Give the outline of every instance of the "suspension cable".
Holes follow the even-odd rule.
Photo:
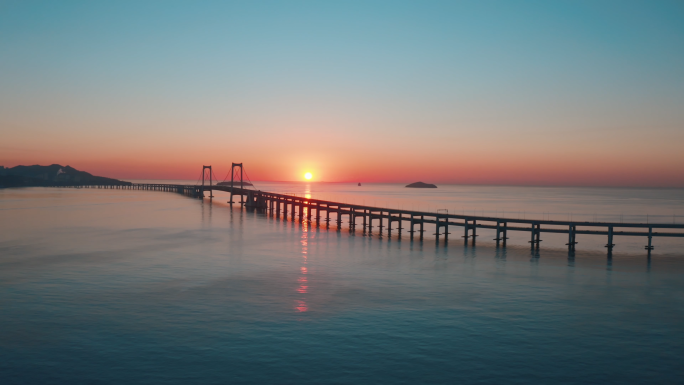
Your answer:
[[[244,170],[244,165],[243,168],[244,172],[247,177],[248,180],[252,187],[254,187],[255,190],[256,188],[256,187],[253,183],[249,177],[249,176],[246,170]]]

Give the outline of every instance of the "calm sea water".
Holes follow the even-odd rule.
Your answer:
[[[581,237],[574,257],[568,255],[562,237],[544,236],[540,253],[530,253],[526,234],[515,235],[507,249],[496,249],[484,229],[476,248],[454,241],[448,246],[402,240],[369,238],[348,231],[324,230],[228,206],[225,193],[204,201],[164,192],[27,188],[0,190],[0,384],[259,384],[263,383],[334,384],[557,383],[681,383],[684,373],[684,239],[656,239],[652,258],[646,258],[643,238],[618,238],[613,258],[606,258],[603,238]],[[369,185],[258,183],[258,189],[382,206],[560,219],[683,222],[684,192],[680,190],[584,189],[441,186],[436,190],[408,190],[396,185]]]

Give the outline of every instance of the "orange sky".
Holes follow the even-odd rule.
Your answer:
[[[279,4],[261,7],[248,3],[219,3],[208,6],[178,3],[136,8],[129,3],[96,3],[87,8],[65,3],[46,12],[39,2],[5,4],[0,22],[0,166],[60,163],[99,175],[125,179],[196,179],[203,165],[212,165],[222,179],[233,162],[243,162],[252,180],[302,180],[305,171],[313,172],[314,180],[334,182],[414,182],[490,184],[684,187],[684,60],[682,19],[684,8],[671,4],[636,3],[615,12],[610,5],[587,2],[527,4],[498,9],[475,2],[446,2],[427,6],[412,2],[370,6],[330,2]]]
[[[197,179],[203,165],[212,165],[217,176],[222,179],[228,173],[231,162],[243,162],[251,180],[302,180],[305,172],[312,172],[316,181],[343,182],[410,182],[418,180],[437,183],[548,185],[648,186],[684,187],[684,173],[678,139],[674,137],[667,145],[649,148],[647,143],[630,148],[628,143],[640,143],[638,138],[615,137],[605,149],[598,144],[592,145],[573,140],[561,147],[543,140],[526,145],[521,137],[514,146],[511,141],[472,137],[461,140],[434,142],[418,133],[407,140],[415,145],[390,140],[385,143],[376,138],[365,143],[354,138],[331,138],[327,141],[324,134],[310,140],[298,139],[309,135],[297,136],[291,139],[264,140],[262,144],[242,145],[242,140],[228,134],[223,140],[208,138],[206,145],[195,139],[193,143],[174,143],[168,138],[158,141],[116,144],[116,138],[68,140],[48,136],[41,140],[31,140],[24,149],[6,147],[0,158],[4,165],[61,163],[99,175],[127,179]]]

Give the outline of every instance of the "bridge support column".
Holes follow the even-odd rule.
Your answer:
[[[466,219],[464,219],[464,237],[463,235],[464,241],[464,245],[466,246],[468,245],[469,231],[469,221]]]
[[[410,240],[413,241],[414,237],[414,231],[415,233],[414,227],[415,223],[414,220],[414,216],[415,215],[411,214],[410,221],[410,232],[409,230],[410,236]]]
[[[373,217],[371,212],[368,217],[368,222],[369,220],[368,226],[368,230],[367,235],[368,237],[372,237],[372,231],[373,225],[372,227],[373,221]]]
[[[350,210],[350,219],[349,224],[350,232],[356,233],[355,232],[356,212],[354,207],[351,207]]]
[[[612,254],[612,250],[615,245],[613,242],[613,226],[609,226],[608,231],[608,241],[606,245],[604,246],[607,248],[607,252],[610,256]]]
[[[500,221],[497,221],[496,233],[496,237],[494,240],[496,241],[496,245],[497,249],[500,245],[501,231]]]
[[[532,250],[533,249],[539,249],[541,240],[540,239],[540,234],[541,232],[539,223],[532,223],[531,236],[531,241],[530,241]]]
[[[420,233],[419,240],[422,242],[424,238],[424,217],[425,216],[421,215],[420,224]]]
[[[341,225],[342,221],[341,214],[341,209],[339,205],[336,212],[337,214],[336,222],[337,224],[337,231],[341,231]]]
[[[472,233],[471,238],[472,236],[472,246],[475,246],[476,242],[477,232],[477,221],[475,220],[473,220],[472,229]]]
[[[363,229],[362,233],[364,236],[367,235],[367,217],[368,215],[367,210],[364,209],[363,220]]]
[[[503,222],[503,233],[502,246],[505,248],[507,245],[507,238],[508,240],[507,233],[507,222]]]
[[[569,239],[567,244],[568,246],[568,251],[573,252],[571,251],[575,251],[575,245],[577,244],[575,230],[576,232],[576,226],[572,224],[570,226],[569,224],[568,235]]]
[[[652,226],[649,226],[648,237],[648,243],[646,247],[644,248],[648,251],[648,255],[650,258],[651,252],[654,248],[654,246],[652,246],[652,236],[653,238]]]
[[[379,238],[382,238],[383,230],[384,226],[385,227],[383,223],[384,215],[383,211],[380,211],[380,214],[378,218],[379,220]]]

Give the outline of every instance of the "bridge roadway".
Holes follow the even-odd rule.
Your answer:
[[[587,222],[506,218],[498,217],[477,216],[383,208],[313,199],[287,194],[281,194],[228,186],[153,184],[130,183],[132,184],[110,185],[67,186],[81,188],[112,188],[175,192],[197,198],[204,198],[204,192],[208,191],[211,198],[213,189],[231,193],[231,205],[235,195],[239,195],[243,205],[248,209],[262,210],[276,217],[287,218],[289,214],[293,222],[297,216],[301,222],[305,220],[319,227],[322,221],[329,230],[331,221],[336,222],[337,231],[342,230],[342,222],[346,215],[349,231],[355,232],[357,225],[361,226],[364,235],[373,237],[375,228],[380,238],[385,232],[387,237],[391,237],[394,229],[400,238],[405,228],[413,241],[415,232],[423,242],[426,224],[433,225],[435,239],[438,243],[441,237],[448,243],[451,228],[459,227],[463,229],[463,238],[466,245],[471,241],[475,246],[478,229],[495,229],[497,247],[506,245],[508,231],[518,231],[529,232],[531,248],[539,249],[542,233],[563,233],[568,235],[568,251],[574,251],[577,243],[577,235],[601,235],[607,237],[606,249],[611,254],[616,236],[642,236],[647,238],[646,249],[649,255],[654,247],[652,241],[654,237],[684,237],[684,224]],[[668,229],[671,231],[653,231]]]

